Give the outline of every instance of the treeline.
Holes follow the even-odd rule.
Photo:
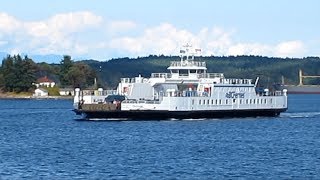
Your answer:
[[[104,62],[92,60],[86,60],[74,62],[69,55],[65,55],[59,64],[35,63],[31,59],[26,56],[23,58],[18,55],[5,57],[2,62],[0,70],[0,88],[4,91],[13,91],[15,92],[30,91],[34,89],[33,83],[40,77],[47,76],[58,84],[59,87],[64,87],[97,88],[94,83],[96,77],[99,84],[95,84],[106,89],[115,89],[121,77],[134,77],[140,74],[144,77],[150,77],[151,73],[169,72],[166,70],[171,61],[178,61],[181,59],[177,56],[151,55],[147,57],[129,58],[122,58],[112,59]],[[206,61],[208,72],[223,73],[226,78],[249,78],[254,79],[259,76],[260,78],[260,85],[265,86],[271,86],[277,83],[281,83],[283,78],[286,84],[298,84],[299,81],[298,74],[299,69],[303,69],[304,75],[320,75],[320,61],[319,57],[294,58],[282,58],[255,56],[229,56],[221,57],[212,56],[208,57],[196,57],[195,60]],[[320,84],[320,78],[303,79],[305,84]]]
[[[65,55],[59,64],[36,63],[31,59],[27,56],[22,57],[19,55],[15,55],[13,56],[9,55],[2,60],[2,64],[0,68],[0,90],[4,92],[32,92],[35,88],[34,84],[38,78],[46,76],[50,79],[56,82],[58,86],[63,88],[67,87],[71,88],[78,87],[86,88],[87,87],[93,86],[96,76],[96,72],[92,68],[86,64],[81,62],[74,62],[69,55]]]
[[[320,61],[319,57],[293,58],[281,58],[257,56],[224,56],[220,57],[214,56],[208,57],[196,57],[195,60],[205,61],[209,72],[224,73],[226,78],[248,78],[255,79],[258,75],[260,78],[260,84],[263,86],[271,86],[277,83],[281,83],[283,78],[286,84],[298,84],[299,81],[298,74],[299,69],[302,69],[305,75],[320,75]],[[118,58],[103,62],[97,61],[82,61],[88,64],[98,72],[99,72],[100,81],[110,88],[116,88],[116,87],[121,77],[132,77],[137,76],[140,74],[145,77],[149,77],[151,73],[168,72],[167,68],[170,64],[171,61],[179,61],[181,57],[175,56],[168,56],[160,55],[161,56],[151,55],[147,57],[129,58]],[[304,84],[320,84],[320,78],[311,78],[309,79],[304,79]]]

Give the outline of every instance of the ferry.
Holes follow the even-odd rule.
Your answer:
[[[271,91],[268,89],[259,90],[257,86],[259,79],[258,76],[254,82],[252,79],[236,78],[226,78],[223,73],[207,73],[206,62],[196,61],[195,56],[198,50],[191,50],[191,46],[185,46],[180,52],[180,60],[173,61],[168,68],[168,73],[152,73],[150,77],[146,78],[139,75],[133,78],[121,78],[116,90],[111,91],[107,91],[100,88],[96,91],[86,91],[75,88],[74,105],[74,110],[76,114],[81,115],[86,119],[123,120],[159,120],[182,119],[203,119],[220,118],[274,116],[278,116],[283,112],[287,110],[287,90],[275,91]]]

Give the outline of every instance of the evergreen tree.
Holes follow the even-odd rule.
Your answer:
[[[2,70],[4,81],[4,90],[7,91],[13,91],[15,79],[17,78],[15,73],[14,70],[14,65],[13,56],[12,58],[9,54],[7,57],[3,59],[2,64]]]
[[[21,91],[28,91],[32,86],[32,82],[33,84],[36,80],[36,75],[35,77],[37,66],[36,68],[36,64],[30,59],[26,56],[25,57],[22,63],[22,72],[23,72],[21,76],[21,82],[20,87],[19,87]]]
[[[75,88],[76,87],[82,87],[80,88],[91,86],[94,84],[94,79],[96,78],[96,74],[91,67],[86,64],[82,63],[75,63],[70,69],[67,74],[67,77],[70,83],[71,83],[70,85]]]
[[[23,60],[20,55],[14,55],[13,57],[11,56],[7,56],[2,62],[2,71],[4,91],[16,92],[29,91],[32,87],[32,83],[35,82],[35,72],[36,70],[35,63],[30,59],[26,56]]]
[[[65,87],[66,86],[71,85],[72,83],[69,77],[68,73],[73,65],[73,61],[71,60],[71,56],[67,55],[64,55],[64,56],[60,63],[60,70],[59,75],[61,86]]]

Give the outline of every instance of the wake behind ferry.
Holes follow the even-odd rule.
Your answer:
[[[147,78],[140,76],[132,78],[121,78],[116,90],[114,91],[107,91],[100,88],[95,92],[83,91],[78,88],[75,90],[74,103],[74,110],[77,114],[82,116],[87,119],[124,120],[156,120],[179,119],[191,119],[241,117],[276,116],[287,110],[287,90],[270,92],[267,88],[262,91],[257,91],[258,78],[254,81],[251,79],[242,79],[226,78],[223,73],[207,73],[206,62],[195,61],[194,56],[197,52],[197,50],[190,51],[190,46],[185,46],[183,50],[180,50],[181,55],[179,61],[173,61],[168,68],[169,73],[152,73],[151,77]]]

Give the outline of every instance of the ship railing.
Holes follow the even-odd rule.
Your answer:
[[[282,96],[285,94],[281,91],[273,91],[269,93],[271,94],[269,95],[274,96]]]
[[[170,65],[172,67],[180,67],[189,66],[202,67],[206,67],[206,62],[192,61],[172,61]]]
[[[272,91],[268,92],[270,91],[265,91],[257,92],[257,95],[262,96],[283,96],[286,94],[282,91],[278,90],[274,91]]]
[[[117,91],[115,90],[105,90],[101,91],[95,90],[82,90],[81,95],[86,96],[104,96],[117,94]]]
[[[194,90],[185,90],[183,91],[177,91],[167,92],[163,94],[159,95],[162,97],[207,97],[209,95],[208,92],[201,92]]]
[[[225,80],[221,83],[226,84],[252,84],[252,79],[223,79]]]
[[[151,78],[170,78],[173,76],[169,73],[152,73],[151,76]]]
[[[206,73],[204,74],[198,74],[198,78],[211,78],[209,79],[218,78],[224,78],[224,77],[223,73]]]
[[[134,78],[121,78],[121,83],[135,83],[136,81],[136,79]]]
[[[158,100],[142,100],[130,99],[126,99],[128,100],[125,100],[121,103],[135,104],[139,104],[137,103],[142,104],[160,104],[160,101]]]

